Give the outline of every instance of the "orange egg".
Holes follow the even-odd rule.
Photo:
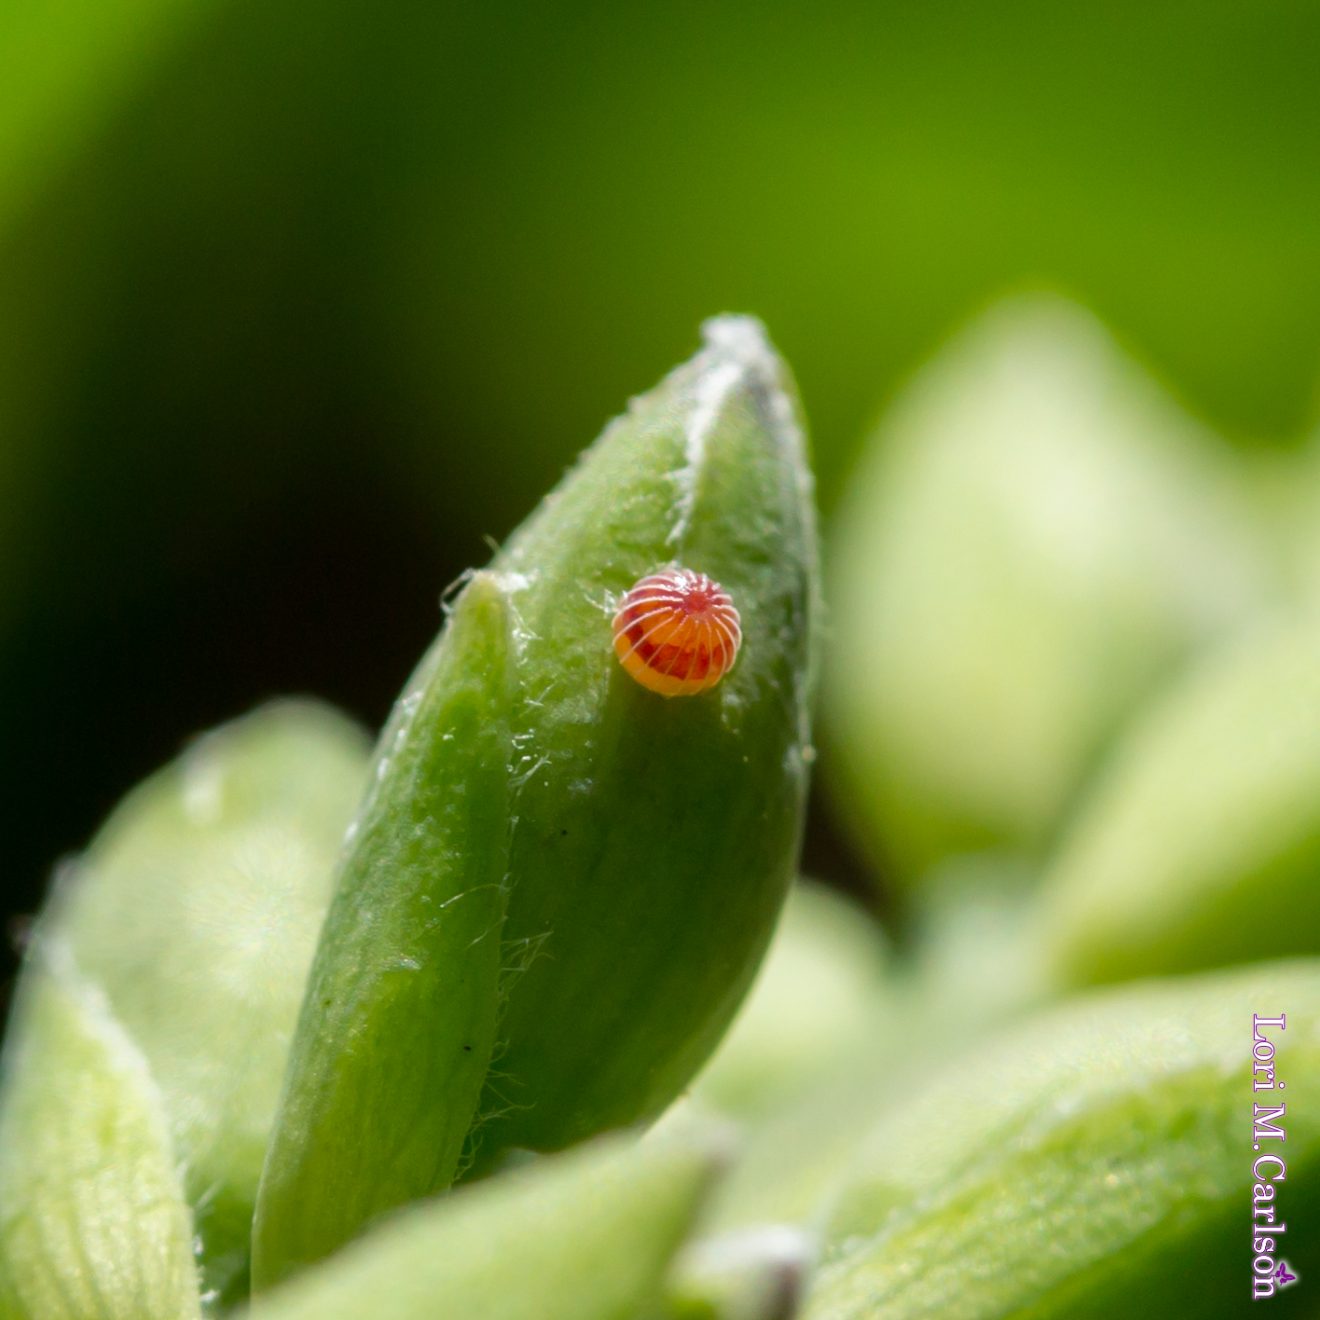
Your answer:
[[[666,697],[695,695],[714,687],[733,665],[741,642],[740,617],[728,593],[709,576],[676,566],[641,578],[623,597],[613,620],[613,646],[625,670],[641,685]]]

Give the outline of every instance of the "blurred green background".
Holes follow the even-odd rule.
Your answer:
[[[85,843],[114,800],[194,733],[279,691],[314,691],[375,725],[438,624],[439,591],[518,521],[607,418],[695,347],[699,321],[725,309],[760,314],[797,373],[813,431],[827,531],[869,430],[913,368],[974,311],[1005,290],[1047,284],[1090,306],[1190,413],[1243,449],[1297,450],[1314,421],[1320,350],[1320,5],[1312,3],[889,3],[605,5],[291,4],[283,0],[0,0],[0,726],[6,830],[4,910],[31,911],[56,858]],[[837,883],[857,883],[866,868],[817,804],[807,865]],[[912,853],[924,864],[941,852],[924,834]]]

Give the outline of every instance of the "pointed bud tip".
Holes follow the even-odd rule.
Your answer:
[[[704,377],[718,372],[723,388],[741,388],[759,397],[768,416],[769,430],[781,455],[789,459],[796,470],[800,488],[809,498],[815,486],[806,460],[807,444],[795,383],[785,361],[777,351],[760,319],[751,315],[726,313],[706,320],[702,325],[704,347],[692,363]]]
[[[770,341],[764,325],[757,317],[743,314],[723,314],[706,320],[702,325],[702,333],[708,352],[734,360],[749,367],[770,365],[777,368],[779,359]]]
[[[771,341],[763,323],[751,315],[725,314],[706,320],[702,326],[704,346],[694,362],[704,371],[721,370],[731,373],[744,386],[765,391],[774,399],[782,399],[784,394],[792,392],[791,380],[784,362]]]

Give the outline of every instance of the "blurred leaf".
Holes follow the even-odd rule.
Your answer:
[[[1061,978],[1074,984],[1204,967],[1280,954],[1320,951],[1320,622],[1308,619],[1266,627],[1209,658],[1167,691],[1128,732],[1070,827],[1045,888],[1043,917],[1036,935]]]
[[[908,1073],[896,1066],[887,1040],[877,1043],[874,1058],[864,1056],[822,1073],[803,1095],[763,1118],[745,1135],[738,1163],[717,1190],[702,1228],[712,1236],[736,1235],[763,1229],[788,1228],[817,1241],[839,1186],[854,1164],[859,1141],[873,1124],[877,1106]],[[701,1120],[704,1111],[695,1105],[689,1113],[677,1108],[662,1122],[661,1130],[682,1130],[687,1123]]]
[[[1047,998],[1059,988],[1051,981],[1035,928],[1037,871],[999,854],[974,854],[955,857],[924,875],[912,926],[914,953],[907,970],[908,1019],[921,1021],[923,1046],[948,1053],[980,1038],[984,1032]]]
[[[880,993],[885,951],[878,928],[856,904],[823,887],[805,882],[794,885],[767,955],[751,991],[720,1046],[691,1089],[697,1099],[729,1114],[751,1117],[768,1112],[805,1090],[836,1061],[873,1043],[882,1002]]]
[[[1300,452],[1262,456],[1253,465],[1255,492],[1263,521],[1270,534],[1273,552],[1280,564],[1292,598],[1303,608],[1314,611],[1320,608],[1320,432]]]
[[[38,934],[29,949],[3,1059],[3,1090],[0,1094],[0,1314],[7,1320],[183,1320],[201,1315],[190,1214],[184,1199],[162,1099],[143,1056],[116,1019],[100,990],[80,978],[66,949]]]
[[[1276,1247],[1303,1276],[1320,1269],[1320,1248],[1304,1228],[1320,1211],[1320,966],[1305,963],[1270,963],[1239,972],[1172,983],[1152,983],[1071,1003],[993,1041],[895,1103],[870,1136],[834,1215],[827,1252],[804,1314],[812,1320],[897,1320],[938,1315],[943,1320],[987,1320],[1008,1315],[1077,1320],[1179,1313],[1205,1318],[1241,1316],[1252,1290],[1252,1103],[1286,1097],[1287,1177],[1277,1188],[1280,1229]],[[1287,1015],[1287,1029],[1272,1032],[1286,1093],[1252,1092],[1252,1015]]]
[[[756,971],[796,864],[810,754],[808,703],[817,584],[814,515],[804,441],[787,372],[755,321],[727,317],[706,325],[706,347],[617,420],[503,550],[494,564],[511,588],[518,643],[509,907],[504,936],[508,992],[500,1023],[498,1061],[483,1100],[475,1146],[480,1170],[508,1146],[556,1149],[600,1130],[655,1115],[685,1086],[716,1044]],[[741,614],[743,642],[736,664],[717,686],[698,696],[667,699],[643,688],[625,673],[611,649],[612,602],[641,577],[673,562],[710,575],[726,587]]]
[[[262,1298],[252,1313],[264,1320],[428,1320],[440,1313],[468,1320],[625,1320],[658,1296],[664,1271],[697,1212],[719,1161],[719,1146],[707,1135],[704,1141],[638,1143],[630,1137],[603,1140],[403,1212],[332,1259]]]
[[[685,1101],[665,1114],[660,1127],[680,1131],[724,1102],[725,1082],[714,1075],[734,1067],[732,1081],[755,1079],[762,1084],[739,1114],[749,1124],[738,1162],[717,1190],[703,1227],[716,1240],[789,1230],[813,1241],[820,1234],[839,1188],[854,1169],[859,1143],[874,1124],[876,1112],[1041,997],[1044,985],[1022,898],[1003,882],[1001,862],[964,860],[930,883],[914,957],[885,957],[881,976],[874,937],[851,904],[806,885],[793,894],[760,980],[727,1040]],[[804,1053],[797,1078],[764,1069],[767,1063],[788,1068],[790,1057],[772,1047],[770,1009],[779,998],[766,996],[767,983],[803,1001],[787,1009],[787,1040]],[[828,984],[850,985],[857,999],[849,1006],[811,988],[825,969],[817,960],[829,956],[843,961]],[[806,954],[814,973],[795,982],[786,973]],[[813,1021],[820,1042],[811,1048],[797,1033]],[[743,1032],[746,1018],[761,1019],[757,1032]],[[786,944],[797,956],[783,957]]]
[[[854,481],[832,545],[835,569],[832,728],[840,753],[840,777],[860,828],[871,844],[911,874],[950,853],[992,845],[1037,848],[1120,716],[1184,653],[1247,618],[1262,594],[1261,552],[1224,454],[1128,363],[1093,322],[1068,304],[1033,299],[1000,306],[946,349],[891,412]]]
[[[815,1252],[815,1220],[874,1106],[875,1086],[857,1084],[857,1061],[885,1053],[901,1010],[885,981],[886,951],[877,926],[854,903],[818,885],[802,881],[793,886],[758,978],[718,1050],[692,1086],[689,1099],[662,1120],[661,1130],[682,1132],[705,1112],[735,1115],[752,1123],[738,1162],[717,1190],[706,1218],[707,1234],[689,1244],[675,1262],[665,1314],[677,1320],[786,1320],[793,1315]]]
[[[324,925],[290,1058],[284,1096],[262,1178],[254,1234],[253,1283],[262,1289],[336,1249],[382,1213],[451,1184],[489,1065],[495,1034],[508,851],[511,676],[508,663],[510,617],[502,587],[492,574],[478,574],[461,595],[441,637],[405,690],[379,743],[372,787],[352,827],[340,866],[335,897]]]
[[[764,1233],[772,1244],[782,1233],[815,1249],[839,1188],[855,1164],[859,1143],[873,1126],[878,1107],[928,1069],[930,1058],[917,1041],[910,1058],[902,1053],[903,1036],[897,1029],[879,1033],[867,1048],[818,1072],[801,1091],[781,1106],[750,1121],[740,1143],[739,1159],[716,1189],[702,1221],[702,1241],[757,1242]],[[697,1097],[674,1104],[655,1128],[656,1134],[681,1136],[718,1116]],[[896,1027],[913,1021],[897,988],[892,986],[892,1019]],[[680,1293],[688,1277],[682,1274],[676,1282]]]
[[[287,1053],[317,933],[329,899],[335,855],[364,780],[366,747],[358,729],[332,710],[305,702],[267,706],[196,741],[178,760],[128,795],[55,894],[50,926],[69,946],[87,978],[103,989],[111,1008],[147,1059],[158,1084],[197,1223],[206,1288],[227,1297],[241,1294],[245,1282],[253,1206]]]
[[[155,68],[181,37],[195,31],[204,17],[219,7],[219,0],[122,0],[112,5],[90,0],[33,0],[0,6],[0,49],[5,52],[6,76],[0,84],[0,233],[47,179],[69,165],[78,148],[89,146],[102,132],[118,103],[133,93],[145,74]]]

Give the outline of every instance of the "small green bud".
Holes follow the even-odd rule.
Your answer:
[[[509,908],[503,936],[510,979],[499,1028],[499,1056],[484,1096],[474,1147],[481,1168],[510,1146],[552,1150],[607,1128],[654,1116],[685,1086],[717,1043],[757,968],[796,865],[810,750],[808,708],[817,598],[816,533],[803,435],[787,373],[754,320],[725,317],[706,326],[707,347],[617,419],[495,561],[510,582],[518,622]],[[717,685],[698,696],[664,698],[625,673],[612,648],[611,607],[640,578],[672,563],[708,575],[726,589],[741,617],[742,645],[736,663]]]
[[[485,572],[470,583],[382,738],[373,787],[348,845],[308,990],[256,1214],[254,1279],[261,1288],[334,1249],[385,1210],[446,1187],[458,1172],[486,1170],[510,1146],[549,1150],[658,1113],[695,1074],[732,1016],[763,952],[795,864],[809,757],[807,703],[816,581],[814,520],[801,433],[782,368],[755,323],[731,319],[711,324],[708,347],[616,422]],[[728,592],[741,618],[742,648],[729,671],[699,696],[666,698],[637,683],[615,655],[614,604],[641,577],[675,564],[709,576]]]

